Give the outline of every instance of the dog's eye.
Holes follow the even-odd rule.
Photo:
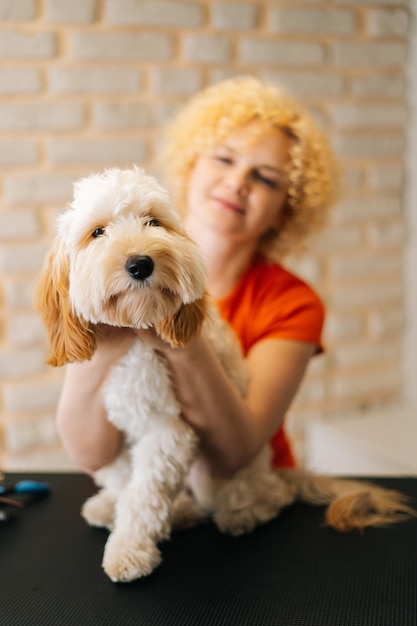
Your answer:
[[[97,227],[92,233],[92,237],[96,238],[105,234],[105,229],[102,227]]]
[[[147,219],[145,223],[146,223],[147,226],[156,227],[160,226],[160,224],[156,218],[151,217]]]

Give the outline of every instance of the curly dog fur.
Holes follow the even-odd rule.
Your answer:
[[[89,524],[111,530],[103,556],[103,568],[112,581],[128,581],[150,574],[161,560],[158,542],[169,537],[172,527],[190,526],[210,516],[221,531],[233,534],[246,532],[278,515],[281,509],[300,498],[312,503],[329,505],[326,523],[339,530],[389,523],[411,513],[400,495],[367,484],[311,475],[301,470],[276,470],[271,467],[269,445],[265,447],[250,465],[228,480],[211,475],[198,457],[198,437],[183,419],[165,360],[138,337],[128,352],[114,366],[106,383],[105,402],[108,419],[125,434],[125,447],[114,462],[96,472],[95,479],[101,489],[84,504],[82,514]],[[36,305],[47,330],[49,346],[48,363],[54,366],[90,359],[94,353],[100,324],[137,328],[154,327],[159,335],[173,346],[183,346],[198,332],[208,337],[225,369],[240,393],[246,394],[247,374],[238,343],[230,329],[220,318],[205,293],[205,268],[196,246],[185,233],[164,189],[140,168],[127,170],[112,169],[83,179],[75,184],[74,199],[69,209],[60,218],[58,233],[39,280]]]

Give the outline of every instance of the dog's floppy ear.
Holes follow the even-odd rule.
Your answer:
[[[163,340],[167,342],[173,347],[182,347],[186,345],[191,338],[199,333],[207,311],[207,297],[205,294],[202,298],[190,303],[182,304],[177,312],[173,316],[162,321],[155,325],[156,332]]]
[[[53,248],[49,253],[39,277],[35,292],[34,306],[41,316],[47,332],[49,345],[47,363],[53,366],[61,366],[67,363],[92,359],[96,346],[96,338],[93,325],[80,319],[74,314],[69,297],[69,259],[62,249],[57,239]]]

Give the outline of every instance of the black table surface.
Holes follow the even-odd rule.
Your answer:
[[[107,532],[89,527],[80,516],[81,503],[96,490],[91,479],[81,474],[35,474],[8,474],[7,480],[27,478],[48,481],[52,488],[50,496],[26,506],[14,522],[0,524],[0,626],[11,626],[260,626],[417,626],[417,519],[386,528],[368,529],[363,533],[339,534],[323,525],[324,508],[298,504],[289,507],[275,520],[245,536],[234,538],[220,534],[212,524],[176,533],[162,545],[163,562],[151,576],[126,584],[113,584],[100,567]],[[417,478],[383,478],[374,482],[401,490],[410,496],[413,506],[417,505]]]

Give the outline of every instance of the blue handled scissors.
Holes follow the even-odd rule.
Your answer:
[[[51,490],[50,484],[42,481],[26,480],[22,480],[8,486],[0,485],[0,504],[11,506],[18,508],[23,508],[24,504],[28,502],[27,498],[24,503],[20,500],[13,497],[14,493],[16,496],[25,495],[29,496],[29,502],[41,496],[48,494]],[[3,516],[0,516],[0,521],[6,521],[4,512],[3,511]]]
[[[45,482],[30,480],[21,480],[9,486],[0,485],[0,495],[9,494],[28,494],[26,493],[35,494],[42,494],[49,493],[51,489],[50,484]]]

